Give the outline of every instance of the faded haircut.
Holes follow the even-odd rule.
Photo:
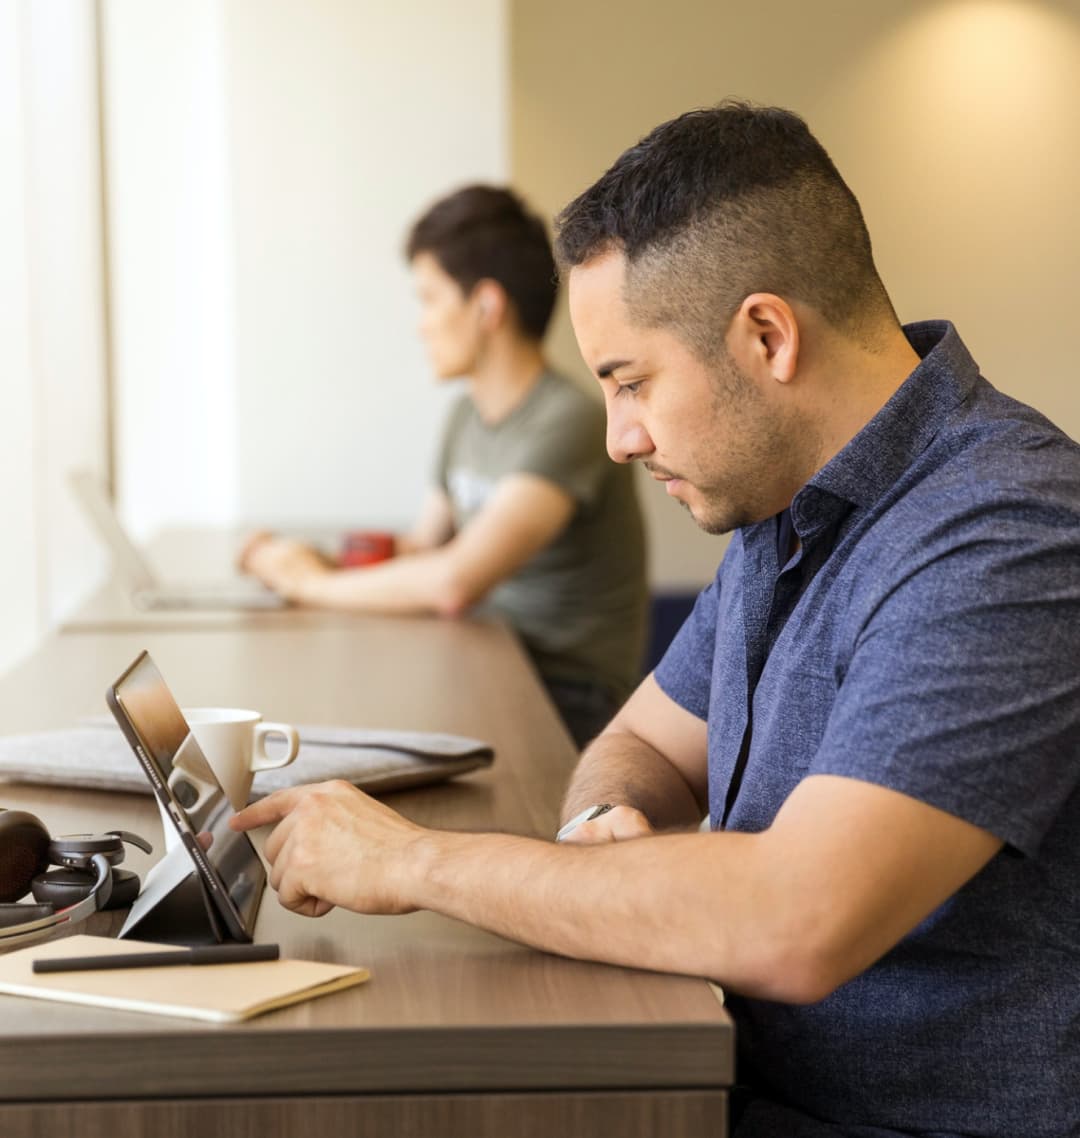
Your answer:
[[[874,264],[870,238],[858,202],[801,117],[784,109],[727,100],[715,107],[691,111],[659,126],[620,156],[600,179],[564,208],[556,220],[555,255],[563,273],[613,249],[627,257],[626,300],[632,318],[644,326],[670,326],[706,363],[725,357],[724,336],[734,314],[746,296],[763,291],[808,305],[840,332],[872,349],[884,321],[898,323]]]

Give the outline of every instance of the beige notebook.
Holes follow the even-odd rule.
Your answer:
[[[159,950],[176,951],[176,946],[78,934],[0,955],[0,993],[218,1022],[238,1022],[271,1010],[354,986],[370,978],[367,968],[287,959],[242,963],[193,965],[37,974],[32,971],[33,960],[55,957],[113,955]]]

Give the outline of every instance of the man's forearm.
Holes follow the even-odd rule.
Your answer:
[[[396,860],[401,896],[408,905],[433,909],[538,947],[570,956],[712,978],[742,994],[787,1002],[816,1002],[870,966],[958,891],[1003,848],[1001,839],[971,823],[888,788],[838,776],[811,776],[800,783],[767,829],[753,833],[736,832],[663,834],[633,840],[574,846],[506,836],[419,831],[404,858]]]
[[[462,611],[467,604],[442,551],[436,550],[398,557],[366,568],[344,569],[312,576],[300,588],[298,599],[308,605],[346,610],[403,615],[432,613],[454,615]]]
[[[655,830],[695,825],[701,820],[703,808],[680,773],[663,755],[632,733],[613,727],[604,732],[584,753],[572,778],[564,800],[561,817],[564,822],[592,804],[603,803],[632,806],[646,816]]]
[[[711,892],[701,888],[701,876],[710,876],[699,851],[674,847],[666,843],[708,840],[710,835],[670,835],[598,846],[566,846],[506,835],[482,835],[429,831],[424,835],[406,887],[409,904],[457,918],[541,949],[577,958],[703,976],[713,975],[726,952],[717,935],[715,912],[699,902]],[[692,863],[695,871],[679,885],[678,864]]]

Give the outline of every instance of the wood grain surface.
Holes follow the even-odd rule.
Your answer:
[[[195,1134],[411,1134],[723,1134],[724,1088],[733,1080],[731,1023],[706,982],[568,960],[535,951],[433,913],[373,918],[337,911],[315,921],[285,912],[269,890],[260,909],[257,939],[279,942],[286,956],[363,964],[374,974],[366,985],[230,1027],[0,996],[0,1134],[16,1134],[29,1116],[42,1125],[34,1134],[173,1134],[166,1119],[199,1119]],[[422,824],[453,829],[499,830],[548,839],[556,827],[560,798],[577,756],[511,632],[493,622],[274,613],[269,621],[196,628],[157,624],[56,634],[0,681],[0,731],[11,733],[67,726],[105,711],[104,690],[144,647],[150,651],[181,704],[249,706],[278,721],[455,732],[486,739],[497,751],[494,766],[445,784],[387,796],[387,801]],[[150,796],[0,784],[0,805],[34,810],[55,834],[117,828],[134,829],[159,844],[162,830]],[[64,1130],[56,1103],[94,1102],[84,1130]],[[304,1128],[289,1130],[279,1100],[303,1103]],[[192,1101],[170,1108],[174,1099],[234,1099],[225,1114]],[[352,1120],[347,1129],[312,1124],[343,1109]],[[125,865],[144,872],[157,858],[133,852]],[[116,917],[99,913],[89,931],[115,929]],[[242,1127],[240,1101],[258,1099]],[[218,1116],[233,1120],[222,1130],[209,1120]]]

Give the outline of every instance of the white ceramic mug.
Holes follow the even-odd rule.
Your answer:
[[[260,712],[248,709],[203,707],[181,709],[199,747],[234,809],[242,809],[248,802],[254,773],[260,770],[280,768],[292,762],[298,754],[299,740],[296,728],[287,724],[263,721]],[[209,787],[196,770],[184,768],[181,780],[185,784],[185,794],[191,801],[182,801],[190,816],[198,813],[205,791],[209,794]],[[159,804],[164,830],[166,847],[170,848],[180,840],[173,824]],[[286,744],[272,753],[267,748],[268,740],[277,736]],[[177,768],[185,766],[178,756]],[[181,776],[178,768],[173,774]]]
[[[245,709],[204,707],[183,709],[183,714],[196,740],[235,809],[242,809],[248,802],[254,773],[261,770],[280,768],[292,762],[298,754],[299,741],[296,729],[288,724],[263,721],[260,712]],[[284,741],[285,747],[268,750],[268,741],[275,736]]]

